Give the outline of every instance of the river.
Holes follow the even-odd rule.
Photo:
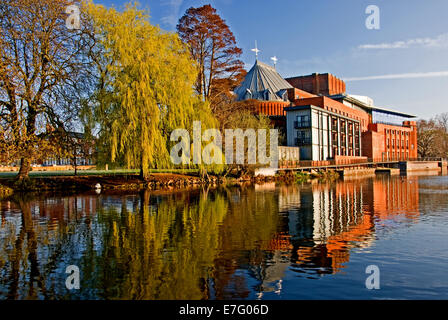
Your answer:
[[[374,178],[292,185],[266,184],[165,192],[110,192],[69,195],[17,195],[11,200],[0,201],[0,299],[262,299],[448,299],[448,177],[444,176],[424,176],[392,177],[381,175]],[[79,269],[79,289],[69,290],[66,285],[68,265]],[[378,271],[378,289],[368,289],[366,267],[374,265]]]

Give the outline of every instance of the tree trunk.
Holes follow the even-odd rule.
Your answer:
[[[21,163],[18,175],[17,176],[17,180],[23,180],[28,178],[29,173],[31,170],[31,160],[28,158],[24,158],[26,157],[22,158],[21,159]]]
[[[74,157],[73,162],[74,171],[74,175],[77,176],[77,159],[78,158]]]
[[[148,174],[145,176],[143,169],[144,168],[140,168],[140,172],[139,177],[141,180],[146,181],[149,179],[149,174]]]
[[[39,291],[46,297],[46,289],[44,284],[44,280],[40,272],[39,267],[38,247],[37,236],[34,226],[31,209],[31,204],[21,199],[18,202],[19,207],[22,212],[22,227],[26,233],[27,237],[27,248],[30,270],[29,277],[34,280],[30,281],[28,286],[29,295],[32,296],[35,294],[34,283],[36,280],[38,287]]]

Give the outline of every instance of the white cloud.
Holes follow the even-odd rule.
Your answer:
[[[376,80],[399,79],[425,78],[438,77],[443,77],[448,76],[448,71],[436,71],[438,72],[434,72],[412,73],[392,74],[386,75],[382,75],[372,76],[360,77],[346,78],[342,80],[346,81],[357,81]]]
[[[448,46],[448,33],[442,34],[434,38],[420,38],[412,39],[404,41],[398,41],[390,43],[372,44],[366,44],[358,46],[358,49],[366,49],[364,50],[373,49],[404,49],[414,47],[444,47]]]
[[[178,22],[180,11],[180,9],[183,3],[183,0],[168,0],[163,2],[163,4],[170,7],[170,14],[167,15],[161,18],[162,23],[169,26],[173,28],[175,28]]]

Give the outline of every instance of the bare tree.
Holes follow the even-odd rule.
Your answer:
[[[447,133],[448,133],[448,112],[446,113],[444,113],[437,115],[435,119],[438,126],[442,129]]]
[[[418,148],[418,155],[423,158],[428,157],[448,157],[448,113],[443,113],[429,120],[420,120],[417,122]]]
[[[439,143],[438,147],[440,151],[440,156],[443,157],[448,157],[448,113],[443,113],[436,116],[436,122],[439,128]]]
[[[50,154],[56,151],[58,135],[64,132],[67,125],[76,121],[79,99],[84,94],[89,83],[88,78],[89,60],[84,53],[90,39],[84,36],[86,24],[80,24],[81,29],[71,29],[66,26],[67,15],[66,10],[74,1],[62,0],[3,0],[0,5],[0,118],[2,142],[9,151],[9,160],[20,159],[20,168],[18,179],[27,178],[33,162],[39,159],[44,159]]]
[[[419,120],[417,124],[417,128],[418,144],[417,142],[418,150],[418,154],[420,158],[430,157],[435,155],[435,150],[434,143],[436,139],[436,129],[435,124],[431,119],[430,121],[424,120]]]

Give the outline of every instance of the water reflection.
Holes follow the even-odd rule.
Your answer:
[[[375,179],[344,181],[331,184],[322,184],[279,186],[272,184],[211,190],[205,189],[164,194],[160,193],[119,194],[33,197],[17,196],[12,200],[0,202],[1,223],[0,234],[0,298],[19,299],[106,299],[239,299],[261,297],[267,293],[281,293],[285,274],[292,271],[299,277],[311,279],[341,272],[349,262],[352,249],[369,248],[378,236],[378,229],[392,226],[387,222],[402,217],[410,224],[419,220],[419,183],[417,177],[403,178],[380,177]],[[69,265],[78,265],[81,271],[81,288],[78,292],[65,289],[65,268]]]

